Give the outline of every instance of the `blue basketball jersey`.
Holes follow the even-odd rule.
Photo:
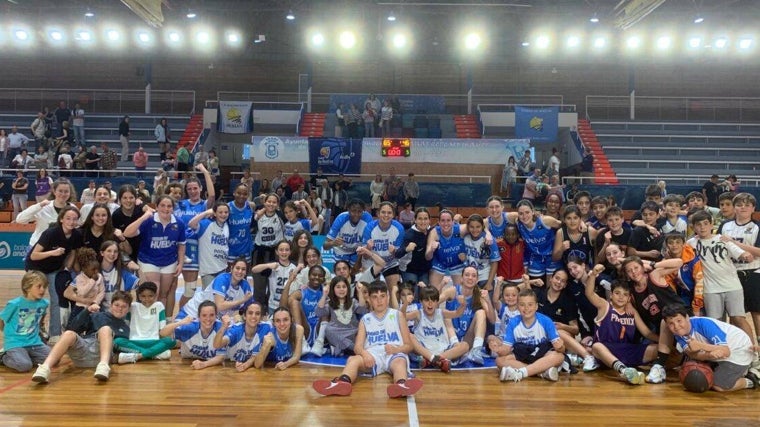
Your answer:
[[[356,260],[356,249],[361,243],[365,228],[368,223],[372,222],[372,218],[369,213],[363,212],[360,220],[355,224],[351,223],[349,212],[343,212],[337,216],[328,233],[326,238],[333,240],[340,238],[344,241],[343,246],[333,246],[333,250],[336,260],[344,260],[352,262]]]
[[[293,357],[294,351],[288,339],[282,341],[273,326],[272,331],[275,341],[275,345],[267,357],[267,361],[274,362],[280,362],[285,361]]]
[[[297,219],[296,221],[291,223],[286,221],[284,225],[284,238],[288,241],[292,241],[296,232],[300,230],[304,230],[310,233],[312,227],[311,220],[307,219]]]
[[[446,238],[443,234],[439,225],[435,229],[439,238],[439,247],[435,250],[433,260],[434,264],[445,268],[449,268],[462,265],[462,262],[459,258],[459,254],[464,252],[464,241],[460,235],[460,225],[455,223],[453,226],[452,234]]]
[[[472,296],[465,298],[465,309],[461,316],[456,318],[451,319],[458,338],[462,340],[466,334],[473,320],[475,312],[473,310],[472,306],[474,294]],[[455,299],[446,302],[446,310],[455,311],[459,308],[459,302]],[[456,293],[456,297],[462,294],[461,289],[461,285],[455,285]]]
[[[228,256],[228,260],[233,260],[240,256],[244,256],[249,259],[253,250],[253,237],[251,231],[251,227],[254,213],[247,201],[242,209],[237,207],[233,201],[228,203],[230,214],[227,222],[229,227]]]
[[[519,232],[525,243],[527,249],[533,254],[543,256],[552,256],[553,248],[555,238],[555,234],[554,230],[546,226],[539,216],[532,228],[528,228],[520,221],[518,221],[517,225]]]
[[[507,213],[502,212],[501,217],[501,224],[495,224],[492,218],[488,217],[488,229],[493,237],[494,239],[503,238],[506,228],[509,223]]]
[[[231,327],[225,332],[225,336],[230,340],[227,347],[227,355],[230,360],[241,363],[245,362],[259,353],[265,335],[272,331],[272,327],[267,323],[260,323],[250,340],[245,337],[245,326],[242,322]]]
[[[307,287],[301,290],[301,307],[307,322],[309,325],[309,335],[306,339],[310,346],[312,345],[317,335],[317,327],[320,320],[316,313],[317,305],[322,296],[323,292],[322,288],[314,289]]]
[[[160,221],[157,213],[140,224],[139,233],[141,236],[138,260],[144,263],[150,264],[161,267],[170,265],[178,261],[177,245],[186,243],[186,236],[185,225],[173,215],[168,225],[165,228]]]

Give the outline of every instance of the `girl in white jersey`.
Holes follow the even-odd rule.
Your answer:
[[[216,335],[221,327],[221,323],[217,318],[217,310],[213,301],[205,301],[198,307],[198,320],[189,315],[181,321],[170,324],[163,328],[161,332],[163,336],[174,330],[175,339],[181,342],[180,354],[183,359],[193,359],[191,364],[192,368],[198,370],[213,366],[222,364],[226,357],[226,348],[217,349],[213,344]]]
[[[229,206],[223,202],[217,202],[213,209],[209,209],[193,217],[188,224],[189,228],[194,231],[198,244],[198,252],[199,272],[203,289],[213,282],[214,278],[227,269],[227,264],[229,248],[228,244],[230,235],[227,222],[230,212]],[[186,286],[185,295],[192,297],[193,290]]]
[[[364,230],[362,240],[367,249],[374,251],[386,261],[386,266],[382,272],[390,289],[392,289],[398,284],[400,277],[399,261],[395,257],[395,250],[403,244],[404,230],[402,225],[394,219],[394,207],[392,203],[388,202],[383,202],[379,204],[378,219],[369,223]],[[365,260],[363,268],[368,268],[373,264],[372,260]]]
[[[30,248],[33,247],[43,232],[49,228],[51,224],[56,224],[59,212],[65,207],[70,205],[73,206],[76,201],[76,193],[73,185],[69,180],[62,178],[53,183],[51,196],[46,200],[44,200],[25,209],[17,215],[15,222],[21,224],[26,224],[35,222],[35,229],[29,241]]]
[[[258,265],[266,263],[271,263],[279,258],[275,252],[276,245],[284,239],[284,217],[279,210],[279,198],[276,194],[272,193],[266,196],[264,202],[264,207],[255,212],[253,220],[256,231],[254,239],[253,265]],[[267,306],[267,299],[262,297],[267,294],[268,281],[266,277],[260,274],[253,274],[256,299]]]
[[[291,263],[290,258],[291,250],[290,243],[285,240],[281,240],[276,246],[275,251],[276,251],[277,261],[268,263],[259,264],[253,267],[251,271],[253,274],[269,272],[268,277],[268,286],[263,289],[262,294],[257,287],[254,292],[255,299],[268,307],[269,313],[273,313],[281,304],[281,298],[283,290],[289,278],[291,272],[297,268],[295,264]]]
[[[95,204],[102,204],[107,205],[110,212],[113,213],[119,208],[118,204],[111,202],[111,193],[109,189],[104,186],[99,186],[95,191],[95,198],[94,202],[82,205],[80,211],[81,215],[79,225],[82,226],[85,220],[89,215]]]

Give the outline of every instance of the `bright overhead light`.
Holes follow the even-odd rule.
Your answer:
[[[397,48],[401,48],[405,47],[407,43],[407,39],[406,35],[402,34],[395,34],[392,39],[393,46]]]
[[[701,45],[702,41],[700,37],[693,37],[689,39],[688,44],[690,48],[699,48]]]
[[[579,46],[580,42],[580,38],[576,36],[571,36],[567,38],[567,46],[571,48],[574,48]]]
[[[190,19],[192,19],[197,17],[197,15],[192,9],[188,9],[187,14],[186,12],[186,17]]]
[[[85,17],[90,18],[94,17],[95,15],[95,13],[88,7],[86,10],[86,11],[84,14]]]
[[[739,48],[742,49],[749,49],[752,45],[753,40],[750,38],[744,38],[739,40]]]
[[[665,36],[658,38],[656,44],[658,49],[665,50],[663,49],[668,49],[671,45],[671,38],[666,36]]]
[[[120,35],[118,31],[116,30],[110,29],[112,30],[107,30],[106,35],[109,41],[117,41],[120,39]]]
[[[725,38],[719,38],[715,40],[714,45],[717,48],[724,48],[727,46],[728,42],[729,41]]]
[[[181,40],[181,38],[180,34],[176,31],[173,31],[168,34],[168,38],[170,42],[177,43]]]
[[[29,39],[29,34],[27,31],[23,30],[17,30],[13,33],[16,39],[21,41],[25,41]]]
[[[49,34],[50,38],[55,41],[61,41],[63,38],[63,34],[59,31],[55,30],[57,31],[51,31]]]
[[[295,16],[292,10],[289,10],[287,16],[286,14],[286,19],[289,20],[294,20],[295,18]]]
[[[597,13],[593,13],[595,14],[588,20],[592,23],[598,23],[600,21],[598,17]]]
[[[543,49],[547,48],[549,45],[549,38],[546,36],[539,36],[536,40],[536,46]]]
[[[640,38],[636,36],[632,36],[626,40],[626,46],[631,49],[637,49],[641,44],[641,40]]]
[[[325,43],[325,38],[323,34],[321,33],[315,33],[317,34],[313,34],[311,38],[311,42],[313,46],[321,46]]]
[[[468,50],[472,50],[476,49],[481,45],[482,41],[481,36],[475,33],[469,33],[465,38],[464,43],[465,41],[465,46]]]
[[[596,48],[602,48],[606,46],[606,39],[602,37],[596,37],[593,42],[593,46]]]
[[[350,49],[356,45],[356,37],[353,32],[349,31],[345,31],[340,34],[339,38],[339,42],[341,46],[345,49]]]
[[[693,21],[695,24],[699,24],[703,22],[704,22],[704,18],[700,15],[697,15]]]
[[[139,32],[137,38],[138,36],[138,40],[143,43],[146,43],[150,42],[150,35],[146,32]]]
[[[86,31],[82,30],[84,31],[79,31],[77,34],[77,40],[82,41],[91,41],[92,39],[92,34],[88,31]]]
[[[396,21],[396,17],[392,10],[387,18],[387,20],[392,22]]]
[[[197,32],[196,38],[199,43],[205,44],[209,42],[210,38],[210,36],[208,32],[202,31],[198,33]]]
[[[227,35],[227,39],[229,43],[238,43],[240,40],[240,35],[236,33],[231,33]]]
[[[526,47],[530,46],[530,42],[526,41],[523,41],[521,44],[521,46]]]

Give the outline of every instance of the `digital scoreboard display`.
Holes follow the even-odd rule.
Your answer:
[[[381,153],[382,157],[410,157],[411,153],[411,140],[408,138],[383,138],[381,146]]]

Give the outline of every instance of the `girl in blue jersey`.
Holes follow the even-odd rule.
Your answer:
[[[230,211],[228,222],[229,231],[228,252],[228,262],[233,262],[237,257],[244,256],[250,265],[253,248],[253,235],[251,231],[252,221],[255,210],[255,204],[249,201],[248,198],[251,190],[244,184],[239,184],[233,193],[233,201],[228,203]]]
[[[645,378],[643,373],[638,371],[636,367],[650,362],[656,359],[658,355],[657,349],[658,335],[649,329],[636,310],[630,315],[628,307],[631,300],[631,292],[626,282],[622,281],[616,281],[612,284],[609,302],[595,293],[596,277],[604,271],[604,265],[596,265],[588,275],[585,285],[585,294],[588,299],[598,310],[595,320],[597,326],[592,351],[594,356],[607,366],[615,370],[631,384],[642,384]],[[638,342],[637,331],[650,342]]]
[[[186,198],[176,202],[174,214],[185,226],[186,232],[189,231],[187,225],[194,216],[214,207],[215,201],[215,193],[212,176],[201,162],[195,167],[204,175],[207,194],[207,200],[202,200],[201,195],[203,189],[199,180],[193,176],[185,180],[185,188]],[[188,296],[188,289],[194,291],[197,286],[199,263],[198,244],[198,240],[191,232],[186,241],[186,253],[187,261],[183,265],[182,275],[185,282],[185,293],[180,300],[180,305],[183,305],[192,295]]]
[[[461,236],[460,225],[455,221],[454,214],[450,211],[444,210],[440,212],[438,225],[430,230],[428,234],[426,253],[426,259],[432,260],[432,268],[430,272],[430,285],[435,287],[441,291],[443,278],[447,275],[451,276],[452,281],[456,283],[460,282],[466,256],[464,252],[464,242]]]
[[[475,267],[468,266],[463,269],[461,284],[447,287],[440,293],[440,300],[446,303],[446,309],[452,311],[458,310],[461,304],[466,306],[460,316],[452,319],[453,324],[458,340],[466,342],[471,350],[468,355],[468,359],[474,363],[482,365],[483,361],[482,351],[486,330],[486,321],[494,323],[495,315],[487,291],[478,289],[477,285],[478,279],[478,273]],[[464,303],[460,302],[459,295],[464,296]]]
[[[253,295],[250,285],[246,280],[247,265],[243,257],[234,262],[230,272],[221,274],[217,276],[211,286],[195,294],[188,302],[185,306],[181,307],[175,319],[178,320],[194,313],[203,301],[213,301],[217,308],[217,314],[220,319],[224,315],[229,315],[234,317],[243,306],[251,302]]]
[[[182,270],[185,257],[185,225],[173,215],[174,201],[171,197],[165,195],[158,198],[156,211],[148,207],[140,218],[128,226],[123,233],[126,238],[141,235],[138,261],[145,280],[159,284],[159,299],[165,306],[167,313],[173,313],[175,302],[176,277]]]
[[[395,250],[403,244],[404,227],[394,218],[394,207],[392,203],[388,202],[383,202],[379,204],[378,219],[371,222],[365,227],[363,235],[362,242],[368,249],[373,251],[384,259],[386,263],[384,270],[382,272],[390,289],[392,289],[398,284],[400,277],[399,263],[395,256]],[[373,260],[365,260],[363,266],[365,269],[371,267]]]
[[[111,298],[116,291],[122,291],[129,292],[136,287],[139,281],[137,277],[124,267],[123,267],[119,249],[117,242],[108,240],[102,243],[100,248],[101,266],[100,272],[104,280],[105,294],[101,307],[106,310],[110,307]]]
[[[284,238],[289,241],[295,240],[294,239],[296,231],[304,230],[310,233],[313,228],[318,222],[317,215],[309,203],[305,200],[300,200],[296,201],[286,201],[283,207],[283,211],[286,221],[284,224]],[[308,218],[299,218],[299,212],[305,212],[308,214]]]
[[[200,276],[203,289],[213,282],[215,277],[226,270],[229,248],[228,243],[230,234],[227,222],[230,213],[228,205],[223,202],[217,202],[212,209],[206,210],[193,217],[188,224],[188,228],[193,231],[188,235],[198,240],[199,246],[198,253],[199,268],[198,272]],[[195,290],[185,286],[185,296],[192,296]]]
[[[578,257],[591,267],[594,263],[595,258],[594,243],[596,240],[598,232],[595,228],[588,226],[581,221],[581,213],[577,206],[573,205],[566,205],[562,212],[563,224],[556,232],[552,254],[552,261],[562,261],[565,265],[570,256]]]
[[[175,339],[181,343],[180,354],[183,359],[194,359],[191,364],[192,368],[198,370],[213,366],[222,364],[226,357],[226,348],[215,348],[214,343],[215,337],[222,325],[221,321],[217,320],[217,310],[213,301],[205,301],[198,307],[198,320],[189,315],[181,321],[167,325],[161,332],[162,336],[167,335],[173,330]]]
[[[488,198],[486,204],[487,216],[485,220],[486,229],[490,231],[491,235],[498,239],[503,239],[506,226],[510,223],[514,224],[517,220],[517,214],[513,212],[509,213],[504,212],[504,207],[501,197],[495,195]]]
[[[467,221],[467,235],[464,236],[464,245],[466,258],[465,264],[476,268],[478,272],[478,286],[489,291],[493,291],[493,284],[498,268],[498,263],[501,259],[498,246],[493,239],[489,239],[485,232],[485,226],[483,218],[479,215],[475,214],[469,217]]]
[[[261,347],[265,336],[271,332],[273,328],[270,324],[261,322],[263,310],[261,303],[253,301],[240,310],[243,316],[243,322],[232,325],[233,320],[229,315],[224,315],[221,320],[222,324],[214,338],[213,344],[216,349],[226,348],[227,359],[235,362],[235,369],[239,372],[243,372],[251,367],[262,368],[266,357],[261,353]]]
[[[548,277],[558,268],[560,264],[552,260],[552,255],[555,237],[555,229],[561,227],[561,222],[553,218],[545,216],[536,216],[532,203],[527,200],[522,200],[517,204],[518,224],[518,230],[526,246],[526,256],[528,263],[528,274],[534,279],[541,278],[546,284],[548,281]]]
[[[308,269],[308,275],[309,279],[306,287],[296,290],[291,294],[288,293],[289,286],[286,286],[281,301],[289,307],[297,325],[301,325],[304,330],[305,345],[301,348],[306,352],[321,356],[323,352],[323,348],[311,349],[317,338],[320,317],[316,313],[317,305],[323,295],[322,287],[326,284],[324,269],[320,266],[314,266]]]
[[[356,249],[361,245],[365,226],[372,221],[371,215],[365,211],[365,204],[362,200],[356,199],[351,199],[346,206],[347,212],[342,212],[335,218],[325,240],[324,249],[333,249],[336,260],[344,260],[354,264],[357,259]]]
[[[302,353],[302,344],[304,333],[303,327],[294,323],[290,311],[285,307],[279,307],[274,312],[273,316],[274,330],[265,336],[260,351],[266,361],[275,363],[275,368],[279,370],[284,370],[299,363]]]

